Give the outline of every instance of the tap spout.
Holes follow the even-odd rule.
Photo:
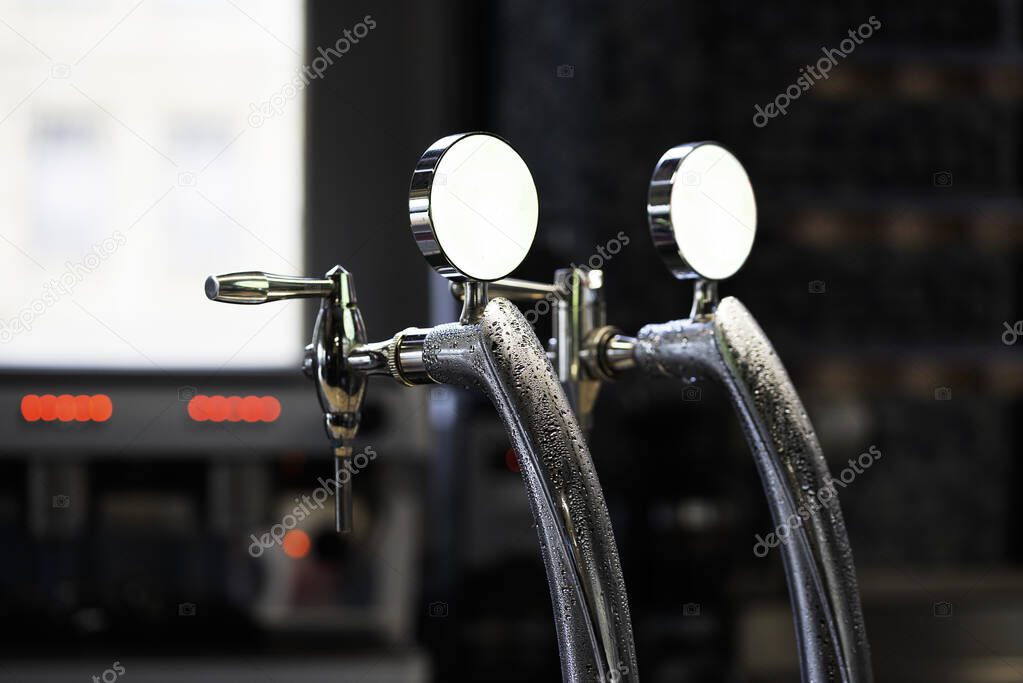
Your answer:
[[[634,352],[637,365],[649,375],[673,377],[689,383],[694,377],[711,376],[722,383],[729,394],[750,444],[775,524],[787,526],[789,538],[781,544],[800,653],[803,682],[871,683],[872,679],[870,655],[850,545],[832,479],[816,435],[793,384],[771,344],[748,310],[735,298],[725,298],[710,315],[643,327],[637,338]]]
[[[517,454],[537,528],[552,600],[563,674],[565,681],[638,681],[635,649],[624,581],[606,503],[582,432],[551,364],[521,312],[506,299],[498,298],[489,301],[478,320],[470,324],[446,324],[430,329],[425,340],[423,354],[425,368],[433,380],[482,391],[496,406]]]

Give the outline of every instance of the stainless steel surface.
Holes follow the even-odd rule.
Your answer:
[[[347,362],[355,349],[366,345],[366,330],[357,302],[353,279],[350,273],[340,266],[334,266],[322,279],[274,275],[257,272],[248,272],[209,277],[206,282],[206,293],[210,299],[223,302],[256,304],[294,298],[321,298],[321,305],[314,328],[312,342],[307,348],[303,370],[315,383],[328,438],[335,456],[336,510],[336,525],[339,532],[351,532],[352,510],[350,474],[343,482],[346,446],[355,436],[359,427],[367,380],[367,370],[374,367],[378,358],[376,347],[365,348],[361,356],[363,371],[353,371]]]
[[[348,368],[354,372],[359,372],[371,375],[390,373],[388,362],[390,356],[389,345],[389,340],[385,341],[360,344],[352,348],[347,358]]]
[[[351,469],[352,455],[352,449],[348,446],[339,446],[334,448],[335,480],[337,484],[337,493],[334,497],[335,505],[335,528],[338,533],[350,533],[353,529],[353,498]]]
[[[525,256],[536,229],[536,192],[524,163],[505,142],[491,135],[473,134],[446,137],[427,150],[412,176],[409,204],[412,233],[427,260],[446,277],[464,282],[461,322],[423,330],[409,328],[382,342],[368,343],[350,274],[338,265],[327,274],[329,289],[321,285],[289,290],[289,296],[324,296],[303,370],[315,380],[336,462],[338,529],[351,528],[351,476],[343,477],[351,450],[346,445],[358,429],[368,375],[386,372],[404,385],[439,382],[482,389],[493,401],[517,450],[537,526],[551,594],[564,679],[574,681],[639,680],[624,582],[604,497],[579,426],[548,358],[522,314],[505,298],[488,302],[487,281],[503,278]],[[572,330],[587,330],[603,311],[601,299],[587,288],[595,273],[586,274],[568,287],[577,317],[568,320]],[[250,274],[245,283],[233,285],[258,303],[272,299],[270,277]],[[469,208],[437,217],[438,207],[455,200]],[[227,277],[209,278],[211,298],[217,298]],[[495,230],[520,249],[520,253],[493,242]],[[456,165],[443,166],[444,156],[461,143]],[[287,278],[289,283],[312,282],[301,278]],[[514,224],[502,221],[510,212]],[[457,194],[473,190],[472,198]],[[487,199],[487,206],[473,205]]]
[[[510,145],[499,137],[485,133],[465,133],[439,139],[423,154],[414,171],[409,189],[409,211],[411,228],[417,245],[431,266],[444,276],[455,281],[473,280],[492,281],[508,276],[524,259],[535,237],[538,213],[536,188],[524,162]]]
[[[606,312],[603,286],[604,275],[602,270],[577,268],[556,270],[553,284],[507,278],[488,283],[488,295],[521,302],[546,300],[551,306],[553,335],[548,354],[586,434],[591,428],[592,413],[600,388],[600,381],[608,378],[594,364],[598,359],[586,347],[586,341],[593,332],[605,324]],[[467,293],[472,294],[473,282],[451,284],[451,290],[454,297],[464,302],[462,323],[472,322],[466,312],[471,301],[478,305],[479,295],[466,299]],[[485,305],[487,295],[481,298]]]
[[[600,388],[600,381],[591,375],[581,357],[583,341],[592,330],[604,326],[606,319],[602,270],[558,269],[555,274],[555,287],[560,295],[552,308],[553,316],[555,367],[573,408],[578,416],[584,431],[588,433],[592,426],[592,413]]]
[[[590,376],[601,381],[613,379],[618,373],[635,367],[635,358],[634,354],[635,338],[622,335],[617,328],[610,326],[604,326],[592,331],[584,340],[580,354]]]
[[[234,273],[208,277],[205,283],[205,293],[209,299],[226,303],[245,304],[260,304],[284,299],[325,297],[330,295],[334,284],[330,278],[310,278],[270,274],[261,272],[252,271]]]
[[[605,500],[584,439],[563,390],[532,329],[517,308],[505,299],[495,299],[488,304],[480,321],[472,325],[443,325],[433,328],[427,336],[424,356],[428,372],[437,381],[482,391],[494,402],[516,451],[537,526],[552,599],[564,681],[639,680],[624,581]]]
[[[818,440],[794,387],[771,344],[747,310],[734,297],[721,301],[715,314],[702,320],[684,320],[646,326],[640,331],[635,348],[636,363],[647,375],[671,377],[687,383],[704,376],[714,377],[726,387],[749,441],[775,523],[789,527],[790,541],[781,544],[797,635],[803,681],[837,680],[846,683],[869,683],[872,679],[870,652],[865,630],[852,555],[836,493],[824,504],[814,497],[822,490],[835,491]]]
[[[345,462],[351,452],[343,443],[354,435],[368,374],[379,374],[383,362],[391,375],[404,384],[442,382],[485,390],[498,409],[518,453],[538,531],[549,582],[564,678],[573,681],[620,680],[624,675],[639,680],[624,582],[604,498],[579,426],[548,358],[522,314],[506,299],[489,301],[470,324],[442,325],[428,330],[406,329],[385,342],[367,344],[349,273],[338,267],[329,271],[336,288],[330,298],[324,300],[316,325],[308,369],[312,372],[327,416],[327,429],[335,450],[338,488],[336,519],[339,530],[351,529],[351,477],[343,477]]]
[[[616,334],[608,340],[605,350],[605,355],[607,362],[607,366],[616,371],[628,370],[635,367],[634,346],[636,341],[634,337],[629,337],[624,335]]]
[[[336,512],[336,525],[338,532],[347,533],[352,530],[352,498],[351,476],[343,480],[345,457],[341,455],[358,431],[365,395],[367,379],[365,374],[351,371],[347,364],[347,357],[354,346],[366,343],[366,332],[361,313],[358,308],[352,275],[340,266],[336,266],[326,273],[334,285],[330,296],[322,299],[321,306],[314,329],[312,344],[315,355],[313,374],[321,407],[325,414],[325,425],[328,437],[335,452]]]
[[[477,281],[468,281],[463,284],[463,305],[459,319],[462,324],[469,324],[478,321],[488,301],[488,283]]]
[[[756,233],[756,206],[747,174],[732,154],[715,143],[695,143],[671,148],[659,160],[650,183],[648,206],[649,226],[654,245],[671,272],[679,279],[697,278],[690,319],[643,327],[634,346],[636,363],[647,374],[673,377],[687,383],[706,374],[725,384],[751,447],[775,523],[789,528],[790,540],[782,545],[804,681],[838,680],[859,683],[872,681],[871,665],[852,555],[839,504],[817,437],[788,375],[767,338],[747,310],[733,297],[718,304],[716,280],[733,275],[745,261]],[[831,495],[825,505],[818,504],[815,496],[826,489]],[[626,354],[632,342],[622,344],[619,353]]]
[[[320,402],[325,413],[327,434],[334,446],[340,446],[355,436],[358,430],[366,388],[366,379],[363,374],[354,372],[348,367],[347,358],[353,348],[366,343],[366,329],[357,303],[352,275],[340,266],[335,266],[326,274],[335,284],[330,297],[323,299],[314,330],[312,345],[316,355],[314,374]]]
[[[678,279],[696,279],[690,319],[645,327],[635,340],[604,324],[603,312],[587,319],[584,291],[560,299],[553,346],[560,375],[571,397],[589,383],[594,397],[601,381],[636,366],[653,376],[670,376],[689,383],[706,374],[723,382],[743,423],[776,524],[809,518],[783,549],[804,681],[840,680],[846,683],[868,683],[873,677],[849,542],[836,495],[819,511],[812,498],[831,481],[817,439],[796,392],[769,342],[745,308],[733,298],[718,304],[716,277],[733,275],[746,259],[755,235],[756,208],[748,178],[736,158],[714,142],[677,146],[661,156],[650,182],[648,216],[655,247],[670,270]]]
[[[690,314],[690,318],[694,320],[705,319],[713,314],[719,302],[718,290],[716,281],[699,279],[694,282],[694,291],[693,302]]]
[[[560,293],[556,285],[514,278],[503,278],[489,283],[488,288],[489,297],[499,297],[519,302],[526,301],[539,301],[549,297],[558,297]],[[452,282],[450,288],[453,296],[458,300],[463,300],[465,292],[465,285],[460,282]]]
[[[672,274],[679,279],[723,279],[731,276],[740,268],[750,252],[756,229],[756,209],[751,184],[742,166],[728,150],[714,142],[698,142],[676,146],[666,152],[657,163],[650,182],[647,208],[650,233],[656,250]]]
[[[413,386],[419,384],[430,384],[435,383],[426,371],[423,356],[423,349],[428,329],[409,328],[396,334],[390,342],[388,356],[389,367],[392,377],[407,386]]]

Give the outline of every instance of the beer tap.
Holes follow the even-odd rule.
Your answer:
[[[320,279],[247,272],[209,277],[205,293],[216,302],[259,304],[293,298],[320,298],[321,304],[303,369],[315,380],[338,473],[337,505],[338,527],[342,532],[352,526],[350,478],[342,488],[340,475],[351,452],[349,442],[357,433],[369,375],[387,375],[405,386],[442,383],[483,391],[497,408],[516,452],[535,520],[551,595],[564,681],[602,681],[638,678],[630,615],[618,555],[603,494],[578,423],[550,362],[521,313],[504,298],[488,298],[488,283],[505,278],[522,262],[536,234],[539,198],[527,165],[507,142],[489,133],[469,133],[443,137],[426,150],[414,169],[409,192],[410,225],[416,245],[435,270],[462,288],[464,302],[459,321],[430,328],[408,328],[383,341],[369,343],[357,303],[352,274],[338,265]]]
[[[735,274],[750,255],[758,222],[753,188],[742,165],[730,151],[712,141],[673,146],[657,162],[650,182],[647,207],[649,230],[655,249],[675,279],[694,281],[693,304],[688,319],[644,326],[634,338],[605,323],[603,296],[604,273],[579,269],[557,272],[554,284],[500,279],[490,288],[520,302],[551,296],[556,302],[554,332],[548,351],[583,424],[588,424],[600,383],[635,369],[647,376],[671,378],[688,385],[708,376],[723,384],[738,415],[755,461],[774,521],[788,529],[790,537],[781,547],[795,624],[803,681],[872,682],[870,655],[851,550],[837,496],[817,436],[794,387],[775,350],[748,310],[734,297],[719,301],[717,283]]]

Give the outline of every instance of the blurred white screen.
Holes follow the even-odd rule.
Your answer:
[[[3,0],[0,4],[0,190],[0,367],[223,368],[273,367],[298,364],[302,348],[301,303],[286,302],[263,306],[233,306],[207,301],[202,289],[209,274],[250,270],[303,275],[302,215],[304,86],[295,78],[302,66],[305,4],[298,0],[109,0],[92,2]]]

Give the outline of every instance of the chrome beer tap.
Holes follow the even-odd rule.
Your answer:
[[[602,270],[573,267],[556,270],[553,283],[543,283],[512,278],[505,278],[489,284],[490,296],[497,296],[521,303],[547,302],[551,309],[553,334],[548,343],[548,354],[584,432],[588,434],[592,426],[592,413],[604,378],[595,376],[588,371],[584,358],[588,351],[581,344],[594,330],[606,328],[606,314]],[[453,297],[464,301],[464,286],[454,281],[450,287]]]
[[[340,266],[335,266],[321,278],[307,278],[252,272],[235,273],[209,277],[204,285],[207,298],[225,303],[254,304],[297,298],[321,298],[321,305],[314,328],[312,343],[305,348],[304,372],[315,382],[320,403],[325,415],[325,426],[334,456],[336,493],[335,497],[336,529],[340,534],[352,531],[352,505],[351,476],[342,476],[350,466],[352,449],[348,443],[357,435],[366,388],[366,373],[350,371],[350,357],[354,349],[366,342],[365,326],[357,304],[352,275]]]
[[[465,299],[459,322],[428,328],[408,328],[383,341],[368,344],[350,273],[337,265],[322,278],[303,278],[251,272],[214,276],[205,283],[208,298],[229,303],[254,304],[293,298],[321,298],[321,306],[305,361],[305,371],[315,380],[339,474],[351,453],[348,441],[355,436],[369,375],[388,375],[406,386],[445,383],[483,391],[495,405],[517,454],[537,528],[551,594],[563,676],[565,681],[639,680],[631,624],[620,563],[604,498],[584,438],[556,374],[522,313],[504,298],[488,298],[488,282],[506,277],[522,262],[535,236],[538,212],[537,192],[527,166],[511,146],[498,137],[483,132],[448,136],[434,143],[417,163],[410,185],[409,210],[413,238],[427,261],[443,276],[460,285]],[[345,530],[352,525],[349,487],[337,488],[338,529]]]
[[[803,682],[870,683],[873,675],[852,555],[837,495],[815,499],[819,491],[835,492],[819,442],[795,388],[771,344],[747,309],[735,298],[718,299],[717,282],[736,273],[750,254],[756,230],[757,211],[752,186],[740,162],[726,149],[713,142],[684,144],[668,150],[657,163],[650,183],[647,208],[650,236],[664,263],[677,279],[694,281],[693,305],[688,319],[644,326],[634,338],[603,322],[603,272],[570,272],[571,286],[564,284],[565,271],[558,271],[554,285],[517,280],[492,282],[491,288],[519,300],[553,296],[557,300],[554,336],[548,350],[569,395],[579,397],[575,405],[582,423],[588,425],[594,399],[601,383],[634,368],[651,377],[670,377],[688,385],[708,376],[724,385],[738,415],[755,460],[774,521],[789,528],[790,538],[781,548],[793,611]]]

